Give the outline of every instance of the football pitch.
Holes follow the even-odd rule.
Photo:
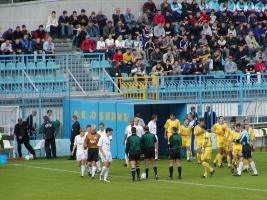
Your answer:
[[[11,161],[6,165],[0,165],[0,200],[78,200],[87,199],[102,200],[106,199],[123,200],[150,199],[161,200],[188,199],[207,200],[212,199],[221,200],[243,199],[260,200],[267,199],[267,152],[255,152],[253,155],[259,173],[259,177],[253,177],[248,173],[243,173],[241,177],[233,177],[227,167],[221,168],[217,168],[214,176],[207,179],[200,178],[203,172],[203,167],[196,164],[195,160],[189,163],[183,162],[183,180],[168,181],[168,161],[165,159],[161,159],[158,164],[160,180],[153,180],[153,169],[150,169],[150,180],[143,180],[139,182],[132,182],[129,168],[123,168],[124,161],[118,160],[114,160],[111,166],[109,179],[111,183],[100,182],[98,177],[93,180],[87,176],[82,179],[75,162],[66,160],[66,158],[60,158],[56,160],[46,160],[40,159],[32,161]],[[141,172],[144,171],[143,161],[141,167]],[[175,170],[173,175],[177,176],[177,170]]]

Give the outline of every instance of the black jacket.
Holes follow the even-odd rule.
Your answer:
[[[53,123],[49,120],[47,121],[45,121],[43,125],[44,129],[44,133],[45,139],[51,139],[55,138],[55,129]]]
[[[74,122],[72,126],[71,133],[70,141],[73,143],[74,143],[75,136],[79,135],[80,133],[80,125],[78,121]]]
[[[24,122],[20,125],[21,124],[16,124],[14,130],[14,134],[16,135],[17,139],[20,137],[22,137],[22,140],[27,139],[28,139],[28,135],[27,130],[28,129],[27,124],[28,123]]]

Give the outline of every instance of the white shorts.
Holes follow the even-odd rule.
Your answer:
[[[112,156],[111,152],[105,152],[105,156],[102,155],[101,159],[103,163],[104,162],[112,162]]]
[[[78,161],[87,160],[87,151],[85,150],[83,151],[77,151],[76,154],[76,160]]]

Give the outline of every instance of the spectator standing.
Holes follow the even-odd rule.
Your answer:
[[[78,121],[78,119],[76,115],[74,115],[72,116],[73,124],[71,129],[70,144],[70,152],[72,152],[74,144],[74,140],[76,136],[80,134],[80,125]],[[75,159],[76,155],[76,150],[73,152],[75,152],[74,154],[70,156],[70,160],[75,160],[76,158]]]
[[[210,131],[212,126],[216,123],[217,119],[216,114],[214,111],[212,111],[210,106],[207,106],[206,108],[206,112],[204,113],[205,127],[206,130]]]
[[[53,124],[50,120],[48,116],[45,116],[43,117],[44,121],[43,125],[44,131],[45,147],[46,155],[46,159],[51,159],[51,152],[54,159],[57,158],[56,154],[56,150],[55,133],[55,128]]]
[[[35,138],[36,136],[36,124],[34,122],[34,117],[36,117],[37,113],[37,111],[35,110],[31,112],[33,113],[29,115],[26,120],[27,126],[27,130],[30,136],[33,136],[35,133]]]

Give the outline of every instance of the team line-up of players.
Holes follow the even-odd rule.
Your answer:
[[[164,136],[168,141],[169,165],[169,180],[173,180],[174,165],[177,165],[178,175],[177,179],[182,179],[181,152],[181,148],[186,148],[187,161],[191,161],[191,152],[190,148],[191,142],[191,135],[194,134],[197,148],[196,153],[197,163],[202,165],[204,168],[203,178],[214,175],[215,169],[209,165],[212,155],[212,149],[211,134],[205,128],[205,122],[203,118],[198,119],[198,124],[194,121],[191,113],[189,113],[182,126],[174,114],[170,114],[170,118],[166,122],[164,126],[165,130]],[[255,141],[255,135],[247,120],[244,120],[242,124],[237,123],[232,119],[228,125],[223,116],[220,116],[217,123],[213,125],[211,130],[216,136],[215,142],[217,147],[217,154],[213,162],[214,166],[222,167],[223,159],[227,158],[228,167],[235,176],[240,176],[244,168],[247,169],[249,164],[253,177],[258,175],[256,167],[251,155],[253,144]],[[156,181],[159,178],[157,166],[159,144],[157,134],[157,122],[158,116],[152,115],[151,120],[146,127],[142,118],[135,117],[131,120],[129,125],[126,127],[124,140],[125,148],[125,159],[127,168],[131,164],[132,181],[141,180],[140,169],[140,160],[143,156],[145,165],[145,173],[141,174],[143,179],[148,179],[149,173],[149,163],[152,163]],[[76,159],[81,172],[81,177],[84,177],[86,164],[88,167],[88,174],[94,179],[98,170],[100,173],[100,181],[110,182],[108,179],[109,168],[112,161],[111,146],[112,132],[111,128],[104,128],[104,124],[101,122],[99,131],[97,133],[95,125],[88,125],[84,131],[83,128],[75,138],[72,154],[76,154]],[[102,162],[102,169],[100,166],[100,159]]]

